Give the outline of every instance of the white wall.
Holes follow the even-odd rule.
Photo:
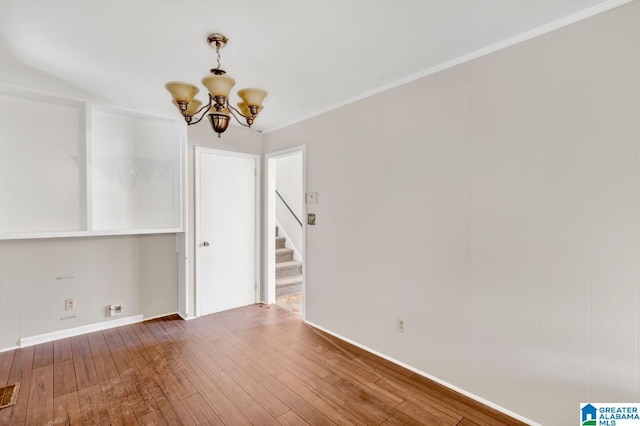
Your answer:
[[[0,241],[0,350],[16,346],[22,338],[99,323],[112,319],[105,309],[110,304],[124,304],[122,318],[139,315],[150,317],[177,312],[177,283],[176,234],[141,236],[60,238]],[[78,130],[85,127],[78,122],[80,116],[76,113],[56,115],[60,119],[56,121],[57,149],[50,151],[49,141],[37,132],[21,132],[19,127],[10,126],[27,146],[21,156],[39,154],[36,161],[27,161],[19,155],[13,160],[23,166],[17,172],[7,165],[9,171],[15,171],[13,178],[5,173],[6,184],[0,193],[10,205],[3,234],[12,234],[30,231],[85,231],[84,198],[77,193],[84,183],[83,173],[78,171],[76,161],[72,161],[84,148],[78,146]],[[41,176],[30,166],[38,166],[56,174],[55,182],[45,184]],[[45,90],[50,89],[48,80],[33,74],[32,89]],[[75,317],[63,319],[74,312],[64,312],[64,299],[76,299]],[[38,205],[37,189],[41,192],[44,186],[55,194],[42,195],[47,202]],[[13,81],[6,75],[14,69],[8,66],[0,75],[0,83]],[[55,164],[62,172],[47,162],[47,156],[57,158]],[[13,220],[21,210],[28,220]],[[174,182],[170,179],[165,188],[173,189]],[[10,92],[20,94],[20,89],[11,87]],[[75,198],[62,196],[75,191]],[[10,142],[5,148],[7,154],[12,149]],[[179,223],[170,222],[169,226],[179,227]],[[170,204],[168,216],[175,212]],[[173,175],[170,163],[168,175]],[[68,102],[74,106],[80,102]],[[0,128],[4,124],[0,117]]]
[[[304,220],[303,215],[304,208],[303,199],[303,159],[302,152],[298,152],[276,158],[275,162],[276,174],[276,189],[300,221]],[[297,253],[302,253],[303,235],[302,236],[303,228],[296,220],[291,213],[280,199],[276,196],[276,219],[279,224],[288,238],[288,242],[293,245]]]
[[[50,239],[34,240],[0,241],[0,338],[0,349],[17,346],[21,338],[97,323],[113,319],[107,315],[106,307],[112,303],[123,304],[122,318],[141,314],[148,318],[176,311],[176,272],[175,234],[162,235]],[[66,315],[64,301],[71,298],[76,299],[76,318],[61,319]]]
[[[187,191],[188,195],[187,204],[187,235],[188,239],[187,256],[188,281],[187,286],[188,293],[187,298],[187,316],[192,318],[195,314],[195,252],[198,243],[195,239],[195,200],[194,196],[195,186],[194,180],[195,176],[194,160],[195,156],[195,146],[200,146],[215,149],[262,155],[263,151],[263,137],[262,133],[242,127],[230,126],[220,139],[205,119],[202,123],[188,127],[188,149],[187,156],[188,186]],[[261,237],[258,245],[262,247]],[[259,282],[262,294],[265,294]],[[257,270],[262,271],[259,265]]]
[[[319,201],[311,211],[317,214],[317,225],[307,231],[307,316],[308,320],[544,425],[563,425],[575,423],[580,402],[616,401],[637,402],[640,376],[637,354],[640,341],[640,78],[640,2],[633,2],[606,13],[297,124],[265,135],[265,153],[303,144],[307,145],[307,190],[319,192]],[[406,333],[396,332],[397,317],[406,319]],[[370,120],[382,112],[393,120]],[[400,109],[390,113],[388,104]]]

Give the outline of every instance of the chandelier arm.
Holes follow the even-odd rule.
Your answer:
[[[199,110],[194,113],[193,115],[197,115],[198,114],[202,111],[206,109],[210,109],[212,105],[212,98],[210,94],[209,95],[209,101],[208,105],[206,105],[202,106]]]
[[[250,126],[244,123],[240,120],[238,118],[235,113],[237,113],[245,119],[249,118],[251,118],[244,115],[239,111],[237,109],[230,105],[228,101],[227,102],[227,107],[234,118],[240,125],[250,128]]]
[[[199,109],[196,113],[192,115],[195,116],[204,110],[204,111],[200,117],[195,121],[189,122],[188,125],[193,125],[198,123],[203,119],[207,112],[211,109],[212,105],[212,98],[210,94],[209,95],[209,101],[208,105],[205,105]]]
[[[193,122],[188,123],[188,125],[194,125],[199,123],[204,117],[208,111],[208,109],[195,121],[191,121]]]

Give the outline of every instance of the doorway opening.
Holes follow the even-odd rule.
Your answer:
[[[305,190],[305,147],[298,147],[270,154],[266,156],[267,169],[267,210],[266,214],[267,274],[267,303],[273,303],[298,315],[305,316],[305,297],[306,225],[305,221],[306,209],[304,201]]]

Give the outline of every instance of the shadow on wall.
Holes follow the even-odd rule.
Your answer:
[[[49,92],[57,92],[57,93],[97,99],[100,97],[94,92],[89,91],[76,85],[71,82],[61,79],[45,71],[34,67],[20,60],[8,43],[4,35],[0,35],[0,56],[2,59],[2,67],[0,67],[0,83],[4,83],[17,86]]]

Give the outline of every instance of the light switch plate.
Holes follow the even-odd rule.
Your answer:
[[[316,223],[316,215],[313,213],[308,213],[307,216],[307,224],[310,225],[315,225]]]
[[[318,193],[316,192],[307,192],[305,195],[305,200],[306,204],[316,204],[318,201]]]

